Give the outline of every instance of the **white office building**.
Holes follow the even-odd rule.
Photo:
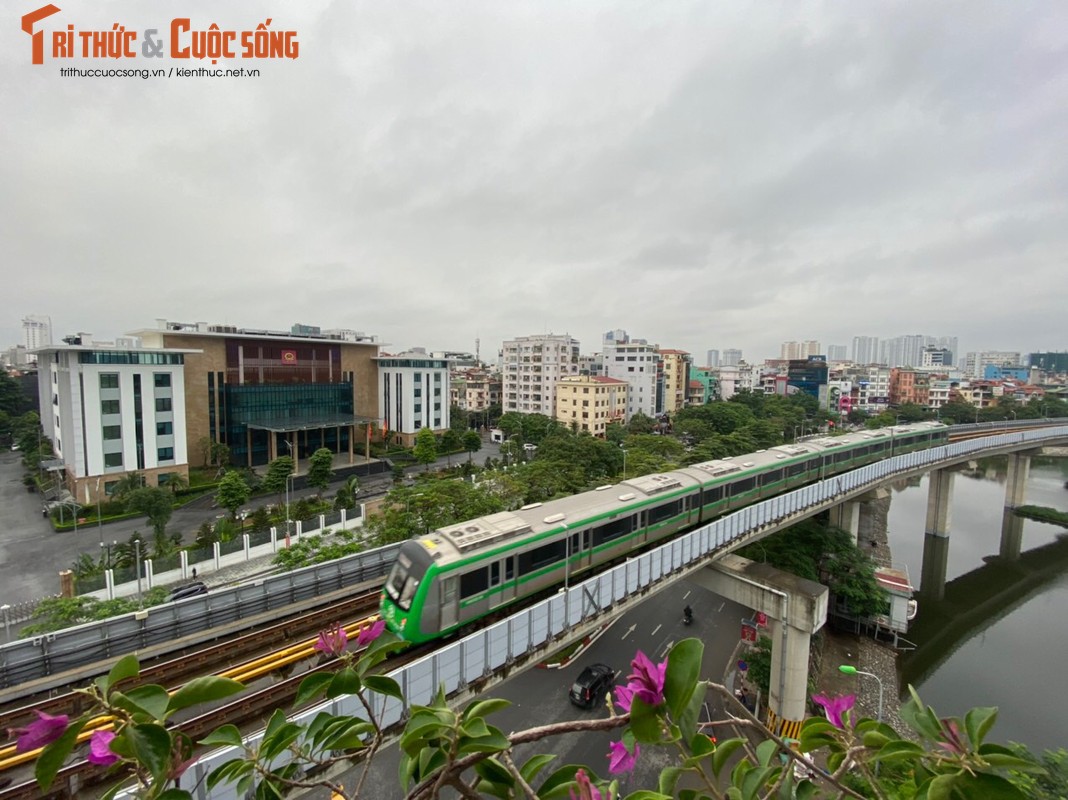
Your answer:
[[[96,503],[102,495],[108,495],[116,482],[131,472],[139,473],[148,487],[163,484],[175,473],[188,478],[184,368],[184,356],[201,351],[172,349],[127,349],[78,344],[47,347],[37,350],[41,424],[63,466],[67,488],[80,504]]]
[[[52,326],[50,317],[42,315],[27,315],[22,321],[25,348],[27,352],[28,363],[35,363],[36,355],[30,352],[52,344]]]
[[[617,329],[603,334],[603,367],[605,376],[628,382],[626,421],[639,412],[650,417],[655,416],[657,396],[657,373],[659,357],[659,348],[643,339],[631,339],[626,331]]]
[[[382,412],[384,424],[400,441],[409,446],[414,442],[415,434],[425,426],[440,434],[450,427],[450,363],[447,359],[434,357],[420,347],[413,350],[395,355],[383,355],[374,359],[378,366],[378,405]]]
[[[567,376],[578,375],[580,367],[579,342],[569,335],[546,334],[521,337],[503,343],[502,356],[502,408],[503,412],[536,413],[554,417],[556,409],[556,381]]]

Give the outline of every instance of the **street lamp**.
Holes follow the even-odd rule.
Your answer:
[[[872,673],[858,670],[852,665],[840,665],[838,668],[840,672],[849,675],[857,675],[870,677],[875,679],[879,685],[879,698],[877,716],[877,721],[882,723],[883,715],[883,684],[880,678],[876,675]]]
[[[287,474],[285,482],[286,498],[286,526],[285,530],[286,546],[288,547],[290,543],[290,483],[294,476],[293,467],[291,467],[291,472]],[[283,441],[289,452],[292,465],[292,444],[284,437]]]

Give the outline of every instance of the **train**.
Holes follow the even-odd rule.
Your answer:
[[[568,580],[586,576],[601,566],[741,507],[819,479],[895,455],[946,444],[950,428],[939,422],[921,422],[833,436],[821,436],[736,456],[699,463],[676,470],[627,479],[578,494],[442,527],[404,542],[382,588],[380,611],[389,629],[412,644],[420,644],[467,629],[485,617]]]

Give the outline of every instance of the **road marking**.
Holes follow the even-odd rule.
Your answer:
[[[717,611],[717,613],[721,613],[723,610],[725,606],[725,601],[721,603],[721,605]]]
[[[663,657],[667,656],[671,650],[674,644],[674,641],[669,641],[665,646],[660,655]]]
[[[636,628],[636,625],[632,624],[632,626],[622,635],[621,640],[625,640]]]
[[[654,629],[651,634],[651,635],[655,635],[660,629],[663,626],[659,624]]]

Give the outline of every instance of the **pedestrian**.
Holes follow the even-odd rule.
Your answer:
[[[192,567],[192,578],[195,580],[197,577],[197,571],[196,567]]]

